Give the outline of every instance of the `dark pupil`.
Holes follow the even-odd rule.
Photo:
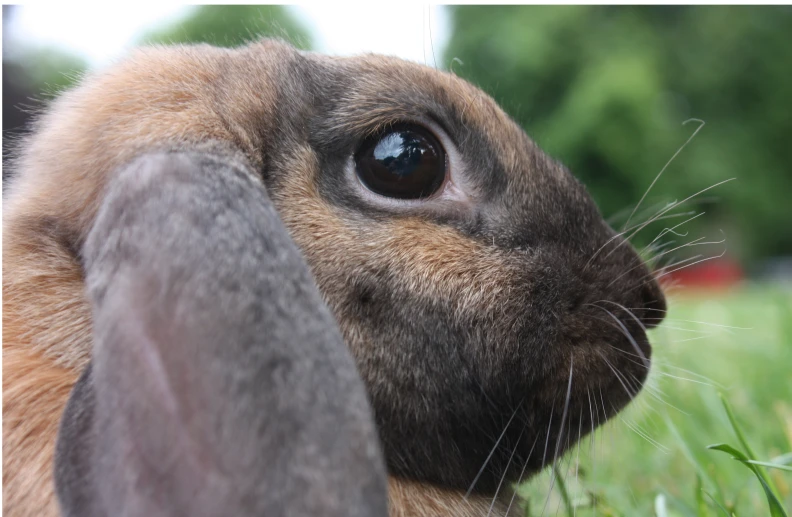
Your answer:
[[[403,199],[416,199],[432,195],[442,184],[445,177],[445,155],[440,145],[433,136],[416,128],[401,128],[371,138],[365,142],[355,157],[358,175],[365,186],[374,192],[385,196]]]

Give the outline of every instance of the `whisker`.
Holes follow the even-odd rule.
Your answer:
[[[672,268],[691,262],[700,258],[704,255],[698,253],[697,255],[676,261],[656,269],[656,271],[650,272],[646,275],[640,280],[649,279],[656,279],[659,273]]]
[[[608,346],[618,352],[631,357],[636,357],[640,359],[640,356],[631,353],[610,344]],[[644,363],[640,363],[629,358],[625,359],[635,365],[636,365],[648,370],[650,367],[646,366]]]
[[[620,416],[620,421],[626,424],[625,425],[639,436],[644,439],[649,443],[656,447],[657,449],[666,454],[670,453],[670,449],[664,446],[660,443],[650,437],[644,432],[639,429],[635,425],[630,423],[626,418]]]
[[[669,309],[659,309],[655,308],[643,307],[637,308],[631,307],[630,310],[647,310],[651,311],[667,313]]]
[[[647,257],[643,260],[646,262],[658,262],[659,260],[657,257],[660,252],[667,248],[676,244],[676,240],[670,240],[663,243],[651,244],[644,247],[638,254],[642,257]]]
[[[591,429],[590,438],[589,455],[592,456],[593,440],[593,436],[595,431],[594,420],[594,411],[592,405],[591,397],[591,393],[589,388],[587,388],[587,396],[589,404],[590,416]]]
[[[597,308],[604,311],[608,314],[614,319],[638,354],[641,356],[643,361],[647,368],[649,367],[649,361],[641,350],[639,346],[632,335],[628,330],[622,321],[618,319],[615,315],[606,309],[597,305],[591,304],[586,304]]]
[[[629,293],[645,285],[652,280],[656,281],[667,275],[694,265],[723,257],[727,251],[724,247],[724,251],[719,254],[695,261],[680,267],[657,274],[653,274],[647,275],[647,280],[639,283],[626,291],[625,294]],[[674,265],[675,266],[690,259],[686,259],[685,261],[681,261]],[[702,255],[698,255],[692,258],[698,258]]]
[[[573,355],[570,360],[570,371],[566,396],[565,401],[559,432],[556,443],[552,468],[552,474],[553,476],[546,500],[543,509],[542,514],[543,516],[555,483],[555,473],[557,466],[557,460],[562,438],[564,434],[564,427],[571,397],[571,388],[573,379],[574,357]]]
[[[674,248],[663,252],[651,258],[651,260],[656,261],[669,254],[684,248],[712,244],[721,244],[725,242],[725,239],[718,241],[709,241],[699,242],[707,237],[701,237],[686,244],[683,244]],[[644,266],[644,263],[640,263],[635,266],[623,272],[619,275],[605,287],[609,287],[634,270]]]
[[[711,335],[702,335],[704,336],[700,336],[682,339],[676,339],[671,342],[675,344],[693,341],[704,339],[711,337],[713,336]]]
[[[502,485],[510,467],[515,454],[517,450],[522,437],[526,428],[525,426],[524,426],[516,442],[506,466],[506,467],[498,485],[488,512],[487,517],[491,515],[497,499],[499,493]]]
[[[593,303],[601,303],[599,302],[611,303],[626,311],[629,316],[633,318],[640,327],[646,332],[647,330],[642,321],[628,308],[616,302],[609,300],[602,300]],[[681,327],[675,327],[667,325],[663,325],[664,328],[681,331],[699,333],[704,334],[707,336],[714,336],[716,334],[694,329],[689,329]],[[648,319],[652,319],[663,320],[663,318],[645,318]],[[685,321],[683,320],[665,320],[668,321]]]
[[[426,47],[425,43],[426,39],[426,12],[422,10],[423,32],[423,43],[424,65],[428,67],[428,63],[426,53]]]
[[[569,473],[573,456],[569,455],[565,463],[563,458],[560,460],[561,468],[557,469],[553,479],[561,479],[561,485],[559,489],[560,495],[554,516],[557,516],[561,506],[561,504],[567,501],[571,504],[571,500],[568,499],[567,478]],[[571,418],[567,423],[566,444],[566,450],[571,446]],[[559,473],[564,471],[563,475]]]
[[[622,386],[626,393],[630,399],[634,398],[636,394],[631,392],[623,381],[621,377],[617,371],[598,349],[597,352],[614,374],[616,378]]]
[[[427,11],[428,15],[429,25],[428,30],[429,28],[429,37],[432,54],[434,64],[434,68],[437,69],[437,65],[435,53],[433,45],[432,31],[431,16],[431,4],[430,4]]]
[[[614,226],[616,221],[623,218],[628,215],[628,211],[630,210],[629,206],[620,210],[606,219],[606,221],[610,226]],[[658,205],[663,205],[667,206],[667,201],[659,201],[652,205],[644,209],[644,210],[641,214],[641,220],[646,213],[656,213],[663,208]]]
[[[614,235],[610,238],[597,250],[593,254],[584,266],[583,271],[587,270],[591,263],[604,248],[611,242],[629,231],[639,227],[645,223],[639,223],[625,230]],[[653,218],[651,222],[655,222],[655,221],[688,215],[695,212],[691,212],[676,214],[671,214]],[[673,208],[673,203],[670,208]]]
[[[674,318],[659,318],[661,317],[653,318],[649,317],[643,319],[654,319],[689,323],[693,323],[701,325],[711,326],[725,329],[742,330],[755,330],[752,328],[741,327],[705,322],[699,321]]]
[[[649,243],[644,249],[649,246],[653,244],[667,233],[672,233],[678,236],[687,236],[687,233],[683,235],[674,232],[677,228],[705,214],[705,212],[701,212],[686,220],[670,228],[666,228],[659,232],[658,236]]]
[[[665,362],[659,362],[658,365],[664,367],[673,369],[678,370],[708,382],[710,387],[715,387],[722,390],[726,390],[728,388],[720,383],[708,377],[675,365]]]
[[[667,406],[676,410],[685,415],[691,416],[691,414],[666,401],[663,397],[667,397],[667,395],[658,387],[647,384],[645,386],[647,392],[651,397]],[[651,411],[658,412],[648,405],[647,406]],[[640,382],[640,381],[631,374],[631,375],[636,382]]]
[[[604,257],[606,258],[631,239],[644,228],[653,222],[660,219],[657,218],[663,215],[667,212],[694,198],[704,192],[710,190],[728,182],[732,181],[737,178],[731,178],[717,183],[711,186],[701,190],[677,203],[673,204],[659,213],[659,214],[641,225],[629,236],[621,242]]]
[[[537,435],[534,441],[527,457],[525,461],[520,475],[518,479],[517,486],[521,484],[526,469],[533,452],[538,441],[539,435]],[[508,517],[511,508],[518,493],[516,489],[513,494],[509,504],[504,515],[506,517]],[[551,411],[551,423],[552,421],[552,409]],[[549,437],[549,428],[548,430],[548,439]]]
[[[643,331],[646,332],[647,330],[645,326],[641,320],[637,317],[635,315],[633,311],[627,308],[623,305],[617,302],[609,300],[601,300],[601,302],[613,304],[622,309],[631,317],[632,317]],[[598,301],[594,303],[599,303]]]
[[[676,376],[666,372],[658,371],[658,374],[667,377],[676,379],[695,383],[711,387],[715,387],[713,385],[707,382],[700,381],[693,379],[688,378],[679,376]]]
[[[702,330],[692,329],[685,328],[666,325],[663,325],[663,328],[674,330],[682,332],[690,332],[702,334],[706,334],[706,336],[712,336],[717,335],[716,333],[703,331]]]
[[[619,372],[624,380],[629,386],[633,392],[636,396],[641,390],[641,384],[634,376],[630,375],[632,379],[628,378],[629,372]]]
[[[608,419],[607,418],[607,414],[601,387],[601,385],[598,389],[600,396],[600,400],[602,404],[602,419],[603,417],[602,423],[607,423]],[[602,446],[603,434],[605,433],[600,433],[600,453],[602,454],[603,447]],[[599,421],[599,414],[598,416],[598,423]]]
[[[726,239],[725,238],[719,241],[710,241],[698,243],[693,244],[693,243],[689,244],[689,246],[694,246],[712,244],[720,244],[725,243]],[[674,271],[668,271],[670,272],[665,272],[661,275],[657,277],[670,273]],[[722,257],[724,253],[725,255],[726,250],[724,248],[724,252],[720,255],[717,257]],[[684,247],[686,246],[681,246]],[[706,259],[709,260],[711,259]],[[689,264],[692,265],[694,264]]]
[[[693,139],[704,126],[705,122],[699,119],[689,119],[682,123],[685,125],[692,121],[699,122],[700,124],[687,140],[684,143],[673,155],[663,167],[648,188],[637,204],[624,226],[626,227],[633,216],[650,191],[661,176],[674,160],[681,152]]]
[[[647,386],[646,392],[652,397],[664,404],[688,416],[692,416],[692,414],[687,412],[668,402],[663,398],[654,392],[654,388]]]
[[[524,400],[523,398],[515,409],[496,442],[478,473],[474,479],[464,497],[465,501],[468,498],[487,465],[504,436],[514,418],[521,406]]]

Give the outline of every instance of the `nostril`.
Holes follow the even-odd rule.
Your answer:
[[[644,287],[642,291],[643,310],[640,318],[645,327],[649,329],[657,327],[666,316],[667,308],[665,297],[660,287],[654,281],[651,284]]]

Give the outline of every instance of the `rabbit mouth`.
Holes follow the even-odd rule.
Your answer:
[[[621,411],[641,390],[649,372],[651,348],[645,332],[638,323],[625,323],[629,337],[606,322],[593,318],[584,318],[591,322],[587,328],[588,338],[569,341],[570,336],[555,332],[556,340],[536,350],[544,359],[543,364],[531,367],[508,360],[495,369],[497,373],[487,377],[467,378],[460,370],[456,379],[446,379],[450,389],[433,392],[430,399],[422,399],[429,411],[405,411],[405,406],[394,409],[390,400],[379,406],[375,395],[375,410],[389,468],[393,474],[479,494],[492,496],[510,483],[527,479],[557,460],[581,439]]]
[[[642,389],[651,367],[652,349],[645,330],[652,327],[647,297],[636,291],[625,293],[585,290],[567,280],[558,284],[530,273],[519,278],[525,287],[503,303],[507,310],[483,311],[459,319],[453,307],[400,300],[398,307],[424,306],[423,319],[409,319],[392,306],[387,316],[365,325],[381,332],[369,339],[392,360],[394,354],[405,354],[410,369],[396,369],[392,363],[375,363],[369,355],[363,373],[370,372],[366,383],[372,387],[373,404],[388,465],[393,474],[460,490],[492,495],[506,484],[528,478],[561,457],[563,453],[623,409]],[[513,310],[533,302],[531,311]],[[443,322],[432,327],[428,322]]]

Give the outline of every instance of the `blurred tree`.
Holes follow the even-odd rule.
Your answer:
[[[143,43],[191,43],[204,42],[219,46],[233,47],[264,36],[278,37],[286,40],[301,49],[308,49],[312,46],[309,34],[284,6],[274,5],[206,5],[198,7],[185,19],[163,28],[152,31],[141,39]]]
[[[83,59],[51,47],[40,47],[19,41],[9,41],[4,30],[3,41],[3,160],[6,165],[13,152],[13,147],[28,127],[33,112],[43,107],[46,101],[74,84],[88,66]],[[142,43],[181,43],[204,42],[222,46],[239,45],[262,36],[280,37],[303,49],[311,48],[311,40],[308,33],[284,6],[221,5],[196,7],[183,19],[152,31],[140,39]],[[3,21],[4,27],[13,22],[14,6],[3,6]],[[7,179],[12,168],[3,167],[3,180]]]
[[[688,241],[702,235],[720,240],[719,227],[726,231],[731,254],[737,241],[742,259],[792,253],[792,202],[792,147],[786,141],[792,134],[790,107],[792,91],[792,7],[694,6],[690,7],[516,6],[464,6],[452,8],[452,34],[445,56],[445,63],[459,57],[462,63],[452,62],[454,72],[487,90],[544,149],[562,161],[585,182],[607,217],[622,211],[621,225],[657,174],[699,124],[681,125],[692,116],[706,121],[706,126],[665,172],[642,205],[640,212],[660,201],[680,200],[729,177],[738,179],[706,193],[686,207],[708,212],[688,225]],[[706,255],[718,253],[724,248],[715,246]],[[644,232],[650,241],[662,226],[652,234]]]
[[[3,77],[2,82],[3,94],[2,143],[3,172],[2,176],[4,183],[13,170],[7,166],[13,154],[14,146],[25,133],[28,128],[34,112],[42,108],[46,101],[75,82],[86,67],[86,63],[77,57],[54,48],[22,45],[17,41],[9,40],[7,28],[12,21],[17,6],[3,5]]]

